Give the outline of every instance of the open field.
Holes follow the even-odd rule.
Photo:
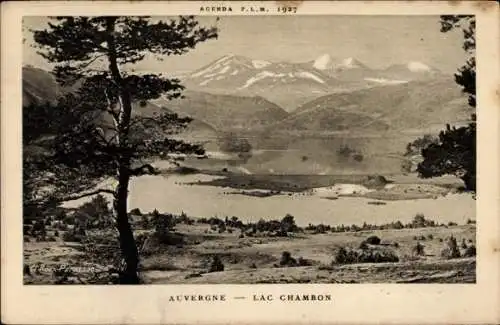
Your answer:
[[[233,227],[223,227],[196,222],[192,224],[178,223],[171,233],[172,242],[165,244],[148,244],[147,240],[140,246],[142,255],[141,272],[144,282],[152,284],[211,283],[356,283],[403,282],[475,283],[475,256],[468,256],[466,247],[475,245],[475,224],[404,229],[389,229],[337,232],[320,230],[312,228],[295,232],[283,237],[264,231],[253,234]],[[25,283],[53,283],[57,279],[52,268],[67,265],[80,274],[78,278],[69,277],[70,284],[88,281],[92,274],[109,270],[112,259],[99,258],[82,243],[64,242],[60,237],[53,242],[25,242],[24,264],[30,266],[31,274],[25,276]],[[382,240],[378,245],[368,245],[361,250],[382,253],[390,251],[397,257],[397,261],[373,263],[337,263],[334,258],[340,248],[359,251],[361,243],[371,236],[376,236]],[[441,253],[451,235],[459,242],[460,258],[444,258]],[[115,240],[108,233],[90,231],[88,235],[93,236],[95,245],[105,246],[106,240]],[[282,265],[282,256],[286,250],[295,262]],[[151,235],[154,231],[150,229],[138,229],[135,237]],[[214,259],[220,260],[224,270],[213,272],[212,268]],[[417,254],[415,250],[416,244],[423,245],[423,251]],[[117,247],[104,247],[104,252],[117,251]],[[135,228],[140,228],[138,217]]]

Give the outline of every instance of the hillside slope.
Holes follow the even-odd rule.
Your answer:
[[[338,131],[360,129],[364,131],[384,131],[389,130],[398,131],[410,129],[425,129],[433,125],[441,127],[448,123],[468,121],[471,113],[466,98],[455,84],[448,79],[441,78],[427,81],[414,81],[403,84],[382,86],[350,92],[327,95],[307,103],[299,108],[283,122],[279,123],[278,128],[283,130],[312,129],[311,122],[315,122],[314,127],[320,126],[320,130]],[[318,120],[329,118],[320,123]]]
[[[164,106],[173,111],[205,122],[212,126],[217,130],[238,129],[258,129],[283,119],[287,114],[284,110],[275,104],[259,96],[249,97],[229,95],[212,94],[194,91],[186,91],[184,94],[185,98],[168,101],[161,99],[153,102],[159,105]]]

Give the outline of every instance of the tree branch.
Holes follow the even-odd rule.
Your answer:
[[[150,164],[146,164],[134,169],[130,169],[130,173],[132,176],[149,175],[157,175],[159,174],[159,170],[154,167]]]
[[[104,57],[107,55],[105,54],[100,54],[102,55],[98,55],[88,61],[88,62],[80,64],[78,67],[78,69],[84,69],[88,67],[94,62],[100,58]]]
[[[61,202],[77,200],[85,197],[92,196],[98,194],[104,193],[109,194],[114,194],[114,191],[107,189],[99,189],[89,192],[77,194],[78,195],[69,196],[61,198],[60,199]]]

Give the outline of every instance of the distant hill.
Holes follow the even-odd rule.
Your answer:
[[[49,102],[54,102],[62,91],[56,81],[55,77],[50,73],[44,70],[28,66],[22,67],[22,81],[23,107],[34,103]]]
[[[209,124],[217,130],[240,129],[258,129],[266,126],[281,120],[288,115],[284,110],[277,105],[261,97],[257,96],[250,97],[230,95],[215,94],[193,91],[184,91],[185,98],[168,101],[162,99],[154,101],[155,104],[167,107],[171,110],[185,116],[189,116]]]
[[[402,84],[381,86],[350,92],[327,95],[304,104],[279,125],[286,129],[311,129],[310,123],[315,123],[322,129],[328,128],[333,131],[338,131],[361,128],[367,131],[396,130],[427,128],[432,125],[443,125],[447,123],[468,121],[471,113],[466,100],[457,84],[447,78],[422,81],[414,81]],[[317,121],[326,118],[324,122]]]
[[[417,80],[428,79],[438,77],[444,75],[441,71],[424,63],[416,61],[412,61],[405,64],[398,64],[392,65],[386,68],[379,71],[378,75],[384,78],[402,80]]]

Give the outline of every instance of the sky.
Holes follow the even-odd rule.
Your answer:
[[[214,16],[199,16],[200,25],[211,26],[216,24],[219,29],[219,38],[202,43],[185,55],[165,57],[163,62],[149,57],[135,66],[135,70],[165,72],[183,72],[195,70],[227,54],[243,55],[250,58],[275,62],[303,62],[310,61],[324,54],[328,54],[335,58],[341,59],[352,57],[373,68],[382,68],[395,64],[417,61],[421,62],[445,72],[453,72],[465,62],[465,54],[462,48],[462,33],[458,30],[447,33],[440,33],[439,16],[295,16],[222,16],[217,23]],[[24,64],[46,69],[50,69],[50,65],[32,49],[33,41],[30,29],[42,29],[47,27],[48,18],[44,17],[24,17],[23,32],[25,40],[23,56]],[[170,17],[154,17],[160,19],[170,19]]]

